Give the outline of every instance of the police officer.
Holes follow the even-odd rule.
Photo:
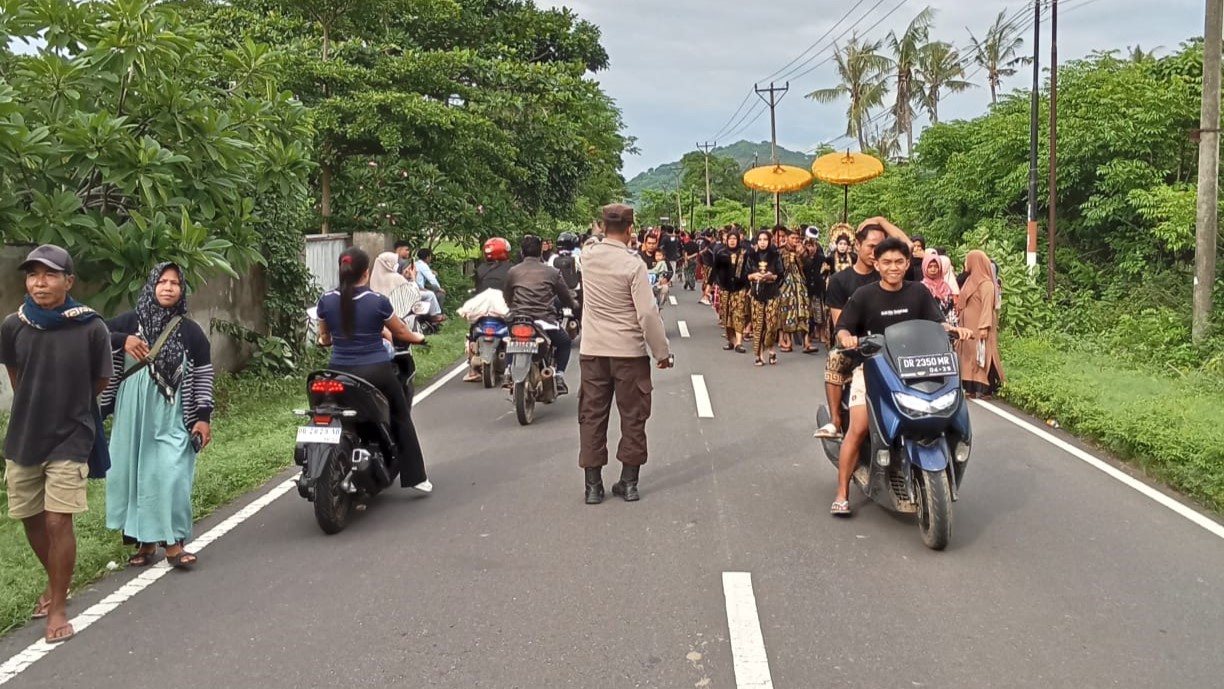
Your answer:
[[[646,266],[628,246],[633,233],[634,209],[619,203],[602,208],[602,228],[605,234],[588,241],[582,252],[583,288],[585,295],[580,352],[581,380],[579,404],[580,448],[579,464],[586,472],[585,504],[599,504],[605,496],[601,470],[608,462],[607,429],[614,397],[621,421],[621,438],[616,457],[623,464],[621,477],[611,490],[628,502],[639,500],[638,483],[640,467],[648,460],[645,426],[651,412],[651,357],[662,370],[673,365],[668,342],[647,274]]]

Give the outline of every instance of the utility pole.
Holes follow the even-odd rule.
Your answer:
[[[1030,133],[1030,160],[1028,202],[1027,246],[1026,261],[1030,272],[1036,269],[1037,262],[1037,196],[1039,132],[1038,128],[1040,93],[1040,72],[1039,59],[1041,0],[1034,0],[1033,80],[1031,98]]]
[[[711,143],[707,142],[703,144],[701,143],[696,144],[698,149],[702,150],[704,155],[705,167],[706,205],[707,209],[711,207],[711,188],[710,183],[709,160],[711,150],[717,146],[717,142]]]
[[[1194,280],[1192,337],[1195,342],[1200,342],[1210,333],[1213,289],[1216,275],[1216,257],[1218,222],[1218,182],[1220,149],[1221,65],[1221,51],[1224,38],[1224,0],[1206,0],[1206,5],[1203,86],[1200,127],[1197,133],[1200,147],[1197,198],[1195,275]]]
[[[681,194],[683,178],[683,169],[682,167],[677,177],[676,192],[677,213],[676,220],[676,226],[678,229],[683,227],[684,221],[684,216],[682,208]]]
[[[757,193],[756,189],[753,187],[751,197],[750,226],[749,228],[750,232],[755,232],[756,226],[756,215]],[[753,165],[754,169],[759,166],[759,155],[754,152]]]
[[[1057,135],[1058,53],[1057,49],[1058,23],[1058,0],[1051,0],[1051,83],[1050,106],[1050,147],[1049,170],[1049,216],[1047,228],[1047,297],[1053,299],[1055,287],[1055,258],[1057,174]]]
[[[775,87],[772,81],[768,89],[759,88],[754,83],[754,90],[758,96],[769,105],[771,118],[772,163],[776,166],[779,162],[777,153],[776,108],[789,89],[789,82],[783,87]],[[775,225],[781,224],[780,194],[774,193]],[[769,94],[767,99],[761,94]]]

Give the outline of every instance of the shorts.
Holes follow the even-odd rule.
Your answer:
[[[862,367],[858,367],[853,371],[850,389],[850,394],[848,404],[850,408],[866,406],[867,401],[866,397],[865,376]]]
[[[49,461],[36,466],[23,466],[6,459],[6,480],[8,491],[9,518],[21,520],[36,516],[44,511],[60,514],[79,514],[87,511],[87,488],[88,466],[86,462],[63,460]]]
[[[837,386],[843,386],[851,382],[851,376],[854,366],[854,362],[851,356],[845,354],[839,349],[829,351],[826,364],[825,382]]]

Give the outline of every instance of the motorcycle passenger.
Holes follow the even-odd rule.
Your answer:
[[[860,337],[873,334],[882,334],[888,327],[901,322],[921,319],[943,324],[944,329],[966,339],[973,334],[967,329],[954,327],[945,322],[939,306],[926,288],[920,284],[906,281],[912,250],[906,241],[898,237],[891,237],[880,242],[874,249],[875,266],[879,273],[880,281],[858,288],[846,303],[837,325],[836,335],[839,345],[844,349],[852,350],[858,347]],[[849,488],[854,470],[858,462],[861,448],[869,432],[869,416],[867,408],[867,393],[863,369],[860,364],[853,370],[849,402],[850,423],[840,449],[837,494],[830,513],[837,516],[850,516]]]
[[[476,267],[474,278],[475,289],[474,293],[478,295],[490,289],[503,290],[510,270],[510,256],[511,248],[509,242],[501,237],[494,237],[485,241],[481,249],[486,260]],[[463,379],[464,382],[478,382],[482,380],[480,361],[476,344],[477,336],[474,324],[469,334],[468,354],[469,358],[469,370]]]
[[[397,377],[392,354],[383,344],[388,335],[395,340],[412,344],[422,344],[426,339],[418,333],[411,332],[401,319],[396,317],[390,299],[370,289],[370,257],[359,248],[350,248],[339,257],[339,289],[325,293],[318,302],[319,331],[318,342],[321,346],[332,347],[329,368],[355,375],[375,386],[389,401],[392,427],[396,441],[401,487],[411,487],[423,493],[432,492],[432,485],[427,478],[422,453],[404,388]]]
[[[568,388],[564,376],[571,355],[572,341],[568,334],[558,326],[559,320],[555,304],[558,300],[577,314],[580,309],[573,295],[564,281],[559,270],[542,262],[542,240],[534,235],[526,235],[522,240],[520,249],[523,259],[521,263],[512,267],[503,291],[512,316],[522,316],[548,324],[544,329],[556,352],[556,385],[558,395],[568,394]]]
[[[556,244],[556,253],[546,260],[549,265],[559,270],[567,286],[572,290],[580,291],[581,277],[581,252],[579,246],[579,239],[577,235],[571,232],[564,232],[558,236]]]

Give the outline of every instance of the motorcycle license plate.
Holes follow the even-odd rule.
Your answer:
[[[311,426],[302,426],[298,428],[296,441],[299,443],[308,443],[339,444],[342,436],[342,428],[337,426]]]
[[[539,348],[536,342],[518,342],[512,341],[507,344],[507,348],[506,350],[508,354],[535,354]]]
[[[956,375],[958,371],[958,364],[956,356],[951,353],[942,353],[941,354],[914,356],[902,356],[897,358],[899,376],[904,380],[922,378],[944,377]]]

